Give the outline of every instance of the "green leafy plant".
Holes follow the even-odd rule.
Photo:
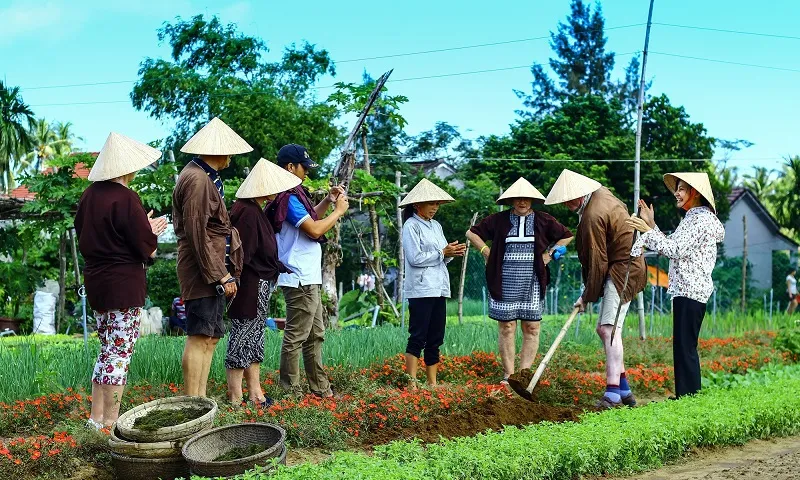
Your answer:
[[[180,287],[178,281],[175,260],[159,259],[147,271],[148,294],[151,301],[154,305],[160,307],[165,315],[169,315],[174,297],[180,296]]]
[[[17,261],[6,263],[0,263],[0,299],[4,300],[5,307],[0,313],[10,314],[12,318],[18,318],[20,311],[20,306],[31,298],[36,288],[41,284],[42,280],[41,273],[36,269]],[[7,303],[6,299],[11,299]]]
[[[778,349],[789,353],[795,362],[800,361],[800,325],[795,325],[797,326],[787,328],[787,327],[781,329],[776,338],[773,346]]]

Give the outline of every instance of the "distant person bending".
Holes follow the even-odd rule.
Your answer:
[[[791,315],[793,314],[798,304],[798,293],[796,276],[796,270],[792,269],[788,274],[786,278],[787,292],[789,298],[789,302],[786,310],[786,314]]]

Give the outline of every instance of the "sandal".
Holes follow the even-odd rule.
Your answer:
[[[634,407],[638,404],[632,392],[629,394],[621,398],[621,403],[626,406],[630,407]]]
[[[614,402],[604,395],[601,399],[596,402],[595,407],[601,409],[607,409],[618,408],[622,406],[622,402]]]
[[[273,399],[267,396],[265,396],[264,400],[259,402],[260,401],[251,401],[256,408],[261,409],[266,409],[272,406],[274,403]]]

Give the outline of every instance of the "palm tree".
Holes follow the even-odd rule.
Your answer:
[[[783,227],[793,230],[795,232],[800,232],[800,155],[785,159],[786,160],[780,180],[777,182],[775,207],[777,219]]]
[[[73,123],[68,121],[66,122],[56,122],[54,127],[59,143],[54,147],[56,155],[63,155],[68,154],[75,150],[74,146],[76,141],[84,141],[83,137],[78,136],[72,131]]]
[[[12,157],[19,156],[33,146],[29,131],[34,122],[34,115],[29,106],[24,103],[19,92],[19,87],[9,88],[0,80],[0,185],[5,193],[15,186],[13,173],[10,167]]]
[[[764,167],[754,167],[753,174],[745,174],[743,177],[743,186],[751,191],[756,197],[760,201],[764,204],[770,203],[775,190],[775,183],[771,176],[775,173],[775,170]]]
[[[49,123],[44,119],[37,119],[30,133],[33,140],[33,149],[25,154],[22,158],[18,159],[16,174],[20,175],[31,168],[34,172],[38,172],[47,167],[47,161],[57,156],[70,154],[73,150],[73,141],[83,139],[76,136],[71,130],[72,122],[61,122]]]

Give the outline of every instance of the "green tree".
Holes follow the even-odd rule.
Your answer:
[[[776,185],[773,176],[776,170],[765,167],[753,167],[753,173],[743,175],[743,186],[751,191],[762,204],[767,205],[772,203]]]
[[[15,187],[12,165],[12,158],[20,156],[32,146],[32,140],[29,132],[35,120],[33,112],[28,105],[24,103],[19,91],[19,87],[9,87],[0,81],[0,187],[6,192]]]
[[[333,106],[315,101],[311,88],[321,75],[336,73],[327,52],[307,43],[286,47],[279,62],[266,62],[263,57],[269,51],[261,39],[240,34],[233,24],[223,25],[216,16],[207,21],[201,14],[188,20],[177,19],[174,23],[166,23],[158,32],[159,41],[168,43],[171,48],[170,59],[146,58],[140,65],[139,78],[131,94],[133,106],[155,118],[174,122],[175,128],[166,146],[177,151],[184,141],[214,116],[219,116],[254,147],[254,152],[246,156],[236,156],[232,167],[222,172],[225,177],[244,176],[244,169],[252,165],[261,157],[274,158],[279,148],[288,143],[304,144],[315,159],[323,160],[340,140],[341,132],[333,123],[338,112]],[[179,155],[179,164],[188,161],[189,156]]]
[[[786,159],[782,172],[781,178],[776,187],[777,192],[775,203],[776,216],[782,227],[789,229],[795,238],[800,230],[800,156],[795,156],[790,158]]]
[[[635,115],[639,84],[639,57],[632,58],[621,81],[611,83],[610,76],[615,64],[615,53],[606,51],[605,20],[599,2],[593,9],[581,0],[572,0],[570,13],[565,22],[559,22],[557,32],[551,32],[550,44],[555,56],[549,60],[549,65],[557,77],[555,81],[546,73],[543,65],[535,63],[531,68],[533,77],[531,94],[520,91],[514,92],[522,99],[526,110],[517,111],[523,117],[535,118],[552,112],[562,103],[571,97],[583,95],[598,95],[608,99],[615,98],[625,107],[627,120],[631,125]]]
[[[406,119],[400,113],[400,107],[409,100],[404,95],[388,95],[388,89],[384,86],[365,119],[361,134],[366,134],[366,140],[370,163],[370,173],[377,179],[394,182],[396,169],[406,174],[408,168],[407,164],[401,160],[399,148],[403,140],[403,130],[407,123]],[[365,72],[361,84],[348,83],[340,82],[336,84],[336,91],[328,97],[328,103],[334,105],[344,113],[351,113],[360,114],[376,84],[376,80]],[[363,156],[362,139],[358,137],[354,146],[357,152]]]

